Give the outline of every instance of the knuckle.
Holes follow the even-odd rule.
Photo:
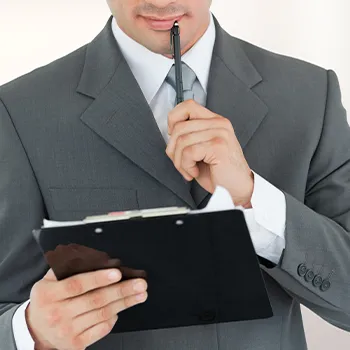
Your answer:
[[[83,293],[83,287],[81,282],[76,278],[71,278],[67,281],[66,286],[66,291],[68,294],[79,295]]]
[[[185,143],[186,139],[187,139],[187,135],[182,135],[178,136],[178,144],[182,144]]]
[[[194,153],[196,149],[197,148],[193,148],[191,145],[190,147],[186,147],[183,151],[183,158],[186,159],[190,158],[193,153],[194,155]]]
[[[109,319],[112,315],[111,316],[111,311],[110,307],[104,307],[98,310],[98,314],[97,318],[99,322],[105,321],[105,320]]]
[[[123,309],[126,309],[131,307],[136,304],[136,301],[134,297],[128,297],[123,300]]]
[[[49,309],[46,316],[46,321],[49,326],[50,327],[54,327],[61,323],[62,318],[62,314],[61,310],[57,307],[52,307],[54,308]]]
[[[92,306],[94,308],[99,308],[103,306],[104,304],[104,298],[101,291],[99,291],[95,293],[90,297],[90,306]]]
[[[195,106],[196,104],[194,100],[192,99],[191,99],[187,101],[187,104],[191,107]]]
[[[62,324],[57,330],[56,333],[58,338],[62,340],[66,340],[70,337],[72,332],[71,329],[70,325],[66,324]]]
[[[73,350],[78,350],[85,349],[83,336],[81,335],[76,337],[70,341],[70,348]]]
[[[131,290],[132,290],[132,285],[130,284],[122,283],[118,285],[117,285],[116,289],[116,293],[117,299],[122,299],[126,296],[128,295],[128,289]]]
[[[34,303],[34,301],[38,303],[37,304],[41,306],[47,304],[45,303],[49,302],[47,293],[43,287],[43,284],[39,282],[35,283],[37,284],[34,284],[31,290],[30,298]]]
[[[232,125],[229,119],[219,116],[216,117],[220,118],[221,124],[222,122],[223,127],[227,128],[231,128],[232,126]]]
[[[226,144],[224,143],[226,143],[224,139],[220,137],[215,137],[213,140],[214,145],[221,146]]]
[[[130,307],[132,305],[128,306],[128,304],[129,304],[127,300],[127,299],[131,298],[129,297],[130,298],[125,298],[121,299],[119,303],[118,304],[118,313]]]

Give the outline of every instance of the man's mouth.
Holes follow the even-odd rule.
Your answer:
[[[180,22],[184,15],[180,15],[178,16],[174,16],[166,18],[160,18],[149,16],[142,16],[142,17],[149,27],[154,30],[159,31],[169,31],[173,26],[175,21]]]

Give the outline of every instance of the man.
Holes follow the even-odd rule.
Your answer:
[[[335,73],[298,60],[274,54],[229,36],[209,13],[211,0],[108,0],[113,16],[102,31],[91,43],[64,57],[0,88],[0,283],[0,349],[14,350],[38,349],[175,349],[285,349],[306,349],[300,309],[301,302],[333,325],[350,330],[350,132]],[[212,324],[120,334],[109,334],[121,311],[147,301],[147,283],[141,279],[120,282],[120,272],[114,269],[83,274],[59,282],[46,264],[31,234],[32,229],[41,226],[43,218],[55,220],[73,220],[114,210],[174,206],[204,207],[217,184],[227,188],[235,204],[243,206],[256,252],[259,256],[274,314],[273,318],[241,322]],[[175,19],[180,23],[185,94],[187,100],[176,107],[169,33]]]

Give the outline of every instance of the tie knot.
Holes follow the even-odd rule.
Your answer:
[[[182,70],[183,88],[184,92],[188,91],[192,91],[194,83],[196,79],[196,75],[191,68],[187,66],[183,61],[182,63]],[[173,65],[168,74],[166,78],[166,80],[176,91],[176,82],[175,65]]]

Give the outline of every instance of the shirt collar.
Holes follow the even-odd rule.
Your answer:
[[[112,30],[115,37],[121,50],[149,105],[162,85],[174,61],[162,55],[154,53],[132,39],[123,32],[117,24],[116,20],[112,19]],[[210,23],[205,33],[191,49],[182,56],[182,61],[186,63],[195,73],[201,85],[206,93],[211,61],[216,35],[216,30],[212,14],[210,14]]]

